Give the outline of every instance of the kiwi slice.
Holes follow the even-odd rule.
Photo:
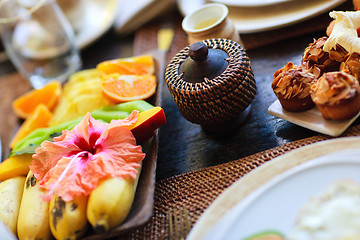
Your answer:
[[[263,232],[257,233],[246,238],[243,240],[285,240],[284,235],[276,231],[265,231]]]

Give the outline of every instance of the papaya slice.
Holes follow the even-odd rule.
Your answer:
[[[156,129],[160,127],[166,123],[166,119],[165,114],[162,108],[160,107],[153,107],[153,108],[143,112],[139,113],[137,122],[135,124],[130,130],[131,130],[136,139],[138,144],[140,144],[152,137],[154,134]]]

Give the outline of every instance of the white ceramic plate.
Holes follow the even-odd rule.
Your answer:
[[[342,134],[359,116],[360,112],[355,116],[351,119],[342,121],[338,121],[328,120],[324,119],[321,114],[317,107],[315,107],[310,110],[303,112],[289,112],[283,109],[279,101],[280,100],[276,100],[268,109],[269,114],[278,117],[295,124],[309,129],[317,132],[332,136],[338,136]]]
[[[236,240],[243,239],[255,233],[271,229],[276,230],[286,235],[290,232],[293,227],[299,210],[311,197],[316,195],[323,191],[329,184],[338,179],[351,179],[360,182],[360,149],[357,149],[324,156],[310,161],[287,171],[260,188],[235,207],[223,218],[219,222],[214,228],[214,230],[209,232],[204,239],[219,239]]]
[[[250,33],[266,31],[290,25],[295,23],[300,22],[323,13],[329,11],[344,2],[346,0],[319,0],[313,1],[307,0],[305,1],[296,0],[292,1],[286,1],[282,3],[271,6],[253,7],[239,7],[229,6],[229,17],[235,25],[240,34],[243,33]],[[180,11],[185,15],[186,15],[202,6],[207,0],[179,0],[177,1]]]
[[[1,235],[2,239],[13,240],[17,240],[17,238],[15,236],[9,229],[1,220],[0,222],[0,237]]]
[[[270,5],[282,3],[288,1],[292,1],[290,0],[211,0],[211,2],[223,3],[224,4],[230,6],[235,6],[242,7],[240,6],[247,7],[252,7]]]
[[[355,137],[330,140],[314,144],[292,151],[265,164],[254,170],[233,184],[229,189],[225,190],[203,214],[190,233],[188,239],[214,239],[241,240],[251,235],[268,230],[274,230],[286,235],[293,229],[296,217],[300,209],[311,197],[319,194],[331,183],[337,180],[350,179],[360,183],[360,157],[360,137]],[[212,218],[213,223],[207,221]],[[232,205],[228,203],[236,201]]]

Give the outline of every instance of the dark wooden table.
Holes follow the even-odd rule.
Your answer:
[[[318,32],[313,34],[291,39],[261,48],[247,51],[250,59],[257,84],[257,93],[255,98],[251,105],[251,110],[249,115],[244,124],[239,127],[226,132],[210,133],[203,130],[199,125],[193,124],[184,119],[178,110],[167,88],[163,91],[163,107],[167,117],[168,123],[160,129],[160,142],[157,173],[157,179],[163,179],[178,174],[203,168],[227,162],[287,143],[296,140],[319,134],[270,115],[266,109],[277,99],[271,88],[274,72],[285,65],[289,60],[299,65],[304,48],[317,37],[323,36],[325,32]]]
[[[167,118],[167,124],[161,128],[157,167],[157,180],[227,162],[243,157],[293,141],[319,134],[268,114],[267,109],[276,99],[271,87],[274,72],[285,65],[289,61],[299,64],[304,49],[313,39],[326,35],[324,30],[279,42],[256,49],[247,50],[250,59],[257,84],[257,94],[251,105],[251,111],[244,124],[239,127],[226,132],[210,133],[203,130],[200,125],[189,123],[179,112],[166,86],[164,86],[162,94],[163,98],[162,105]],[[111,30],[93,44],[81,51],[84,69],[93,68],[100,62],[104,60],[121,57],[129,57],[133,55],[133,47],[134,35],[124,36],[118,36]],[[1,64],[0,74],[10,73],[15,71],[10,62],[6,62]],[[1,116],[4,121],[7,116]],[[359,124],[359,120],[354,123]]]

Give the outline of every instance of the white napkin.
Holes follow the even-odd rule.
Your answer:
[[[130,33],[142,26],[142,25],[175,6],[175,0],[120,0],[119,4],[117,17],[114,24],[115,32],[121,35],[125,35]]]

